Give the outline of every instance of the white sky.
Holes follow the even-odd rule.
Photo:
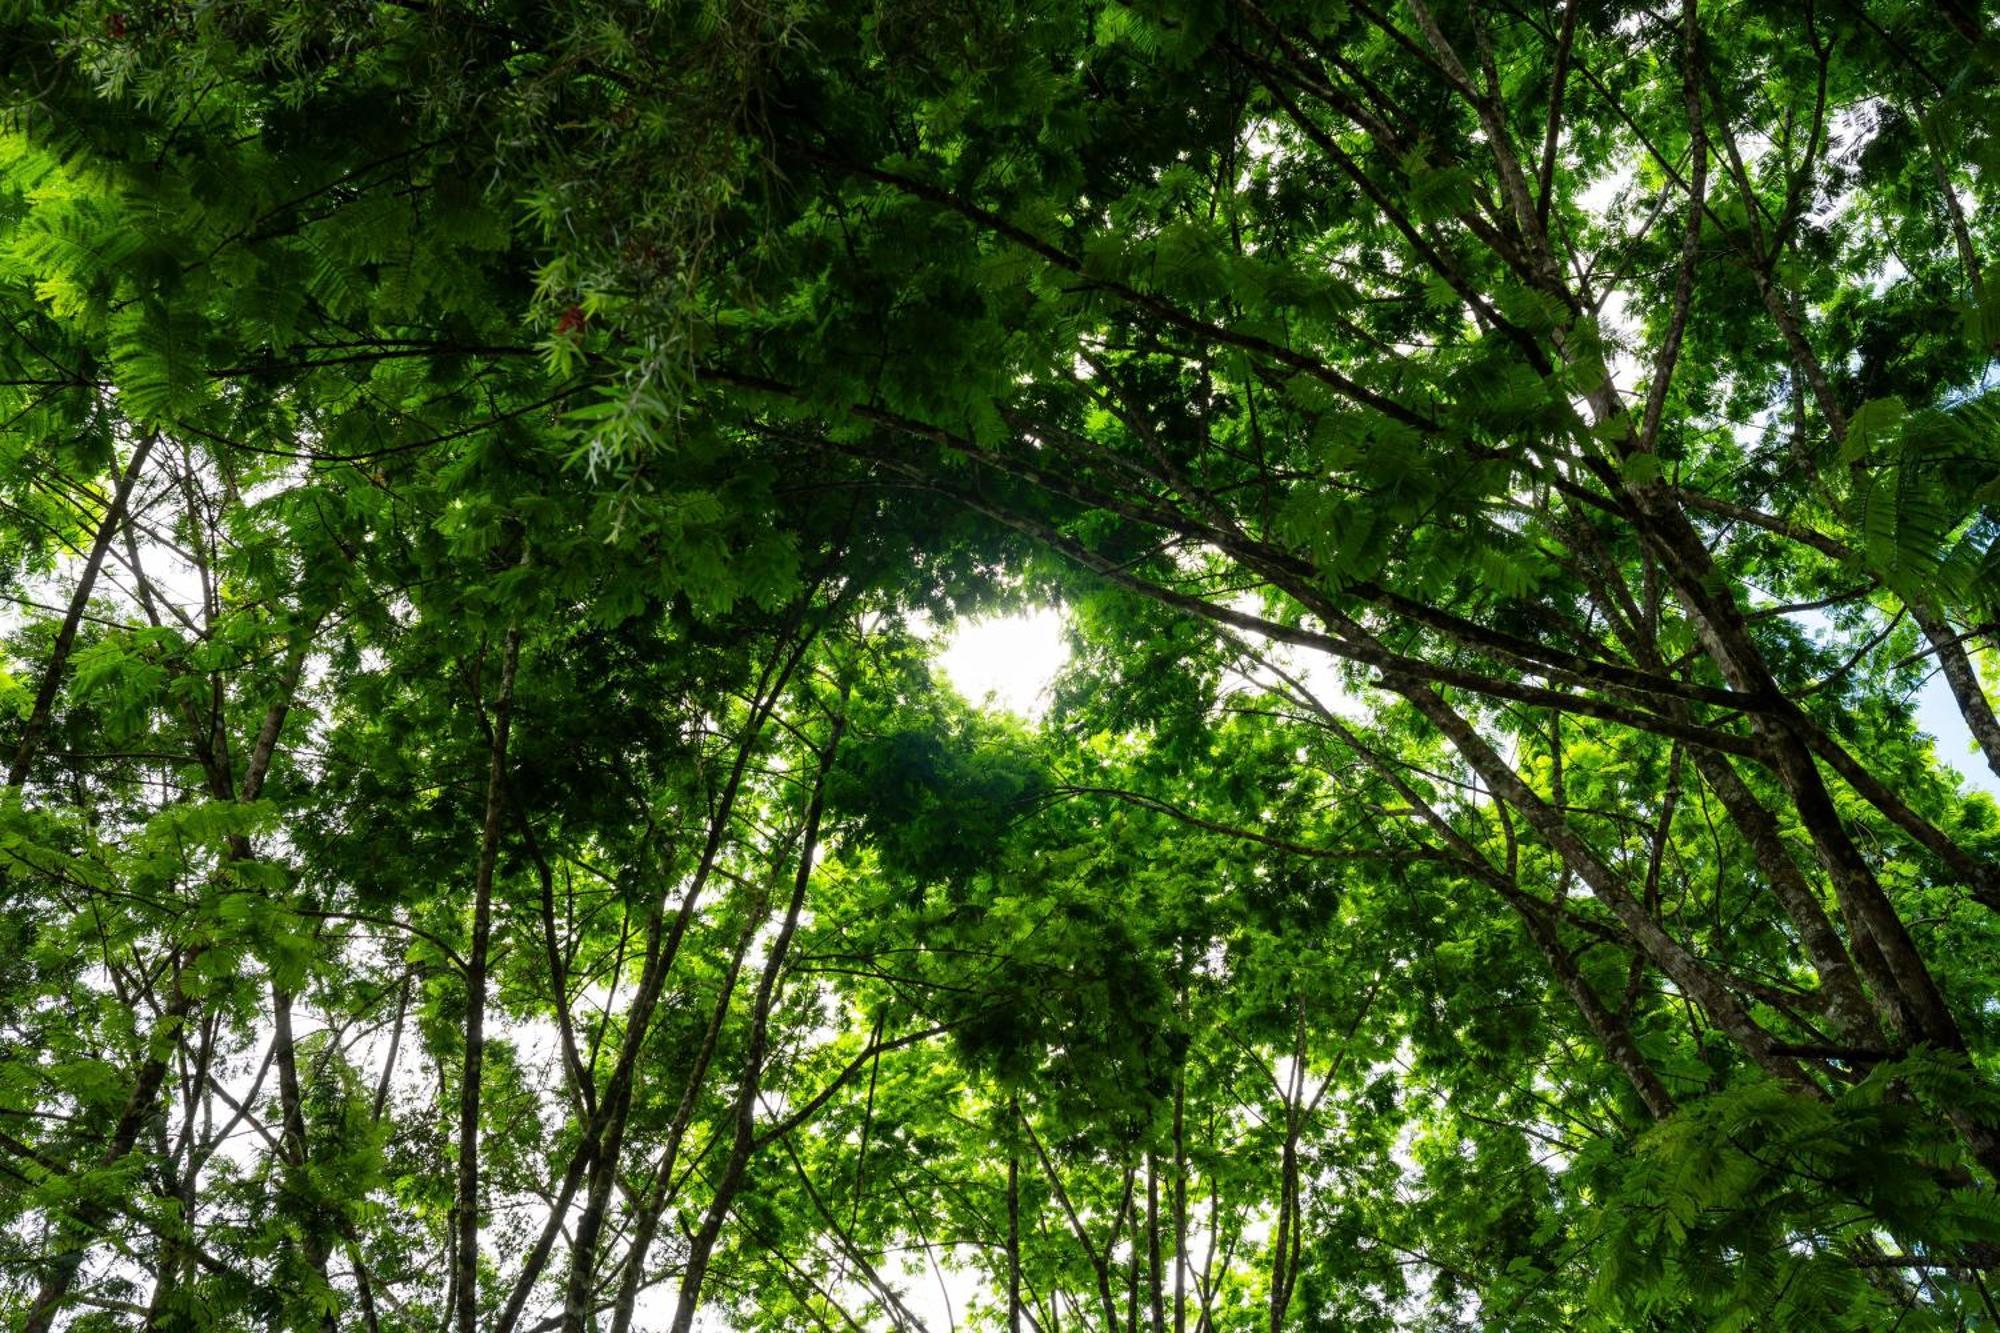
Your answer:
[[[1005,616],[984,617],[955,624],[934,662],[958,692],[969,699],[1034,721],[1048,710],[1051,683],[1070,658],[1064,619],[1058,609],[1044,606]]]
[[[1918,726],[1933,737],[1935,757],[1954,769],[1968,788],[1987,792],[2000,800],[2000,779],[1986,763],[1941,673],[1934,673],[1919,695],[1916,721]]]

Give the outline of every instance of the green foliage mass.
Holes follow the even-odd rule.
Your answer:
[[[547,0],[0,0],[0,1242],[0,1319],[18,1329],[612,1333],[652,1329],[1232,1333],[1249,1330],[2000,1329],[2000,605],[2000,29],[1976,0]],[[939,651],[964,621],[1058,607],[1070,656],[1031,718],[961,698]]]

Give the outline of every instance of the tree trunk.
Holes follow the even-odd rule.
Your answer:
[[[845,708],[850,682],[843,676],[839,709],[822,753],[806,817],[793,889],[783,924],[766,961],[753,1009],[751,1032],[735,1107],[733,1143],[708,1209],[690,1247],[683,1271],[671,1333],[690,1333],[713,1250],[740,1186],[755,1142],[755,1109],[767,1052],[769,1017],[779,977],[796,929],[811,877],[825,801],[825,786],[846,725]],[[582,1333],[581,1312],[575,1309],[574,1286],[566,1308],[564,1333]]]
[[[1010,1124],[1006,1198],[1008,1225],[1006,1250],[1007,1260],[1008,1320],[1009,1333],[1021,1333],[1020,1267],[1020,1233],[1019,1156],[1017,1143],[1019,1115],[1018,1100],[1010,1101]]]
[[[648,917],[646,959],[639,985],[628,1011],[619,1056],[604,1092],[595,1123],[588,1125],[577,1152],[591,1172],[585,1207],[578,1221],[571,1250],[561,1327],[564,1333],[580,1333],[588,1313],[598,1243],[609,1206],[639,1057],[655,1009],[699,901],[726,839],[735,804],[757,740],[784,688],[812,642],[812,634],[800,634],[784,657],[767,663],[760,677],[742,739],[710,822],[700,859],[671,927],[664,927],[665,896],[658,900]],[[497,1333],[512,1333],[512,1322],[503,1322]],[[532,1276],[524,1272],[521,1285],[532,1283]]]
[[[148,434],[139,441],[121,476],[96,533],[57,635],[8,771],[6,786],[16,790],[24,785],[40,741],[50,719],[65,673],[66,663],[107,552],[125,520],[129,500],[156,437]]]
[[[2000,721],[1985,693],[1976,670],[1962,642],[1937,606],[1922,597],[1911,597],[1904,603],[1935,652],[1943,675],[1966,723],[1990,769],[2000,777]]]
[[[1151,1333],[1164,1333],[1164,1289],[1161,1271],[1161,1240],[1159,1211],[1160,1199],[1157,1155],[1150,1151],[1147,1155],[1147,1266]]]
[[[488,949],[492,919],[491,896],[500,838],[506,785],[506,753],[521,632],[515,628],[506,635],[501,679],[495,702],[481,842],[475,875],[472,935],[467,957],[465,1040],[459,1099],[456,1197],[453,1212],[454,1233],[453,1284],[456,1326],[460,1333],[479,1333],[477,1286],[479,1219],[479,1129],[484,1049]]]

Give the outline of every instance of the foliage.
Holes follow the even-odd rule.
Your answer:
[[[562,1329],[1144,1329],[2000,1328],[1999,806],[1958,768],[1999,770],[2000,433],[1994,387],[2000,31],[1967,0],[1307,4],[1288,0],[336,0],[13,0],[0,14],[0,1077],[0,1315],[24,1329]],[[1059,605],[1072,656],[1034,719],[974,707],[938,669],[938,647],[963,617]],[[1919,723],[1955,710],[1975,748],[1942,754]]]

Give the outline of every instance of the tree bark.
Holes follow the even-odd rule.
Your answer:
[[[1147,1266],[1151,1333],[1164,1333],[1164,1288],[1161,1271],[1160,1195],[1157,1155],[1149,1150],[1147,1157]]]
[[[479,1218],[479,1129],[484,1049],[488,951],[492,919],[491,898],[505,804],[507,750],[521,631],[511,628],[505,638],[501,678],[495,701],[481,842],[475,873],[472,935],[467,956],[465,1042],[460,1085],[456,1193],[453,1214],[453,1285],[456,1326],[460,1333],[478,1333],[480,1320],[477,1293]]]
[[[1905,604],[1935,653],[1942,673],[1966,724],[1990,769],[2000,777],[2000,720],[1985,692],[1961,637],[1956,633],[1937,606],[1921,596],[1905,598]]]
[[[1009,1333],[1021,1333],[1020,1269],[1020,1217],[1018,1136],[1019,1114],[1018,1100],[1010,1100],[1009,1149],[1006,1194],[1008,1227],[1006,1248]]]

